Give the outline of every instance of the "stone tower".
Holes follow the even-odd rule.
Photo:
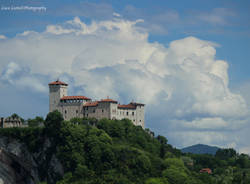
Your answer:
[[[67,88],[68,84],[65,83],[58,80],[50,83],[49,84],[49,111],[51,112],[58,109],[59,103],[60,103],[60,99],[65,96],[67,96]]]

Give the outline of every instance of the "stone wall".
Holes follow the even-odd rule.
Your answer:
[[[126,118],[131,120],[135,125],[144,127],[144,106],[142,105],[136,105],[135,108],[118,108],[118,104],[116,103],[104,102],[99,102],[95,105],[85,106],[86,101],[82,102],[71,102],[63,103],[61,102],[57,109],[58,111],[62,113],[63,117],[65,120],[69,120],[75,117],[79,117],[80,118],[84,117],[100,119],[105,118],[112,119],[116,119],[120,120]]]
[[[133,123],[134,124],[138,126],[142,126],[144,129],[144,106],[136,106],[136,108],[135,109],[131,109],[127,108],[128,109],[122,109],[118,108],[117,110],[116,119],[120,120],[125,118],[130,119]]]
[[[82,118],[83,116],[83,109],[82,107],[83,103],[81,102],[73,102],[69,103],[61,103],[59,104],[59,108],[56,110],[59,110],[63,116],[63,117],[65,120],[69,120],[75,117],[77,117]]]
[[[136,108],[136,120],[135,125],[139,125],[143,127],[143,129],[145,125],[144,124],[145,120],[144,119],[144,106],[142,106],[138,105]]]
[[[83,107],[84,117],[93,117],[99,119],[106,118],[110,119],[111,116],[110,113],[111,104],[110,103],[102,102],[100,103],[99,101],[98,105],[94,106],[85,106]]]
[[[49,111],[51,112],[55,110],[58,110],[58,106],[60,102],[60,100],[63,96],[67,96],[67,86],[59,85],[50,85],[49,88]]]
[[[5,128],[18,127],[23,127],[24,125],[23,126],[22,122],[20,118],[16,118],[9,117],[5,118],[1,118],[0,125],[1,128]]]

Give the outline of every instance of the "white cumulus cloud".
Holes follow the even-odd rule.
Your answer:
[[[47,87],[38,81],[41,79],[54,80],[59,77],[71,82],[75,92],[94,98],[102,98],[109,96],[127,104],[132,99],[146,104],[146,125],[169,138],[171,142],[179,146],[183,146],[201,141],[210,144],[231,145],[235,143],[235,148],[240,148],[242,142],[239,133],[242,128],[249,126],[249,106],[241,95],[231,92],[229,88],[228,71],[228,65],[226,61],[216,59],[216,50],[217,44],[210,41],[203,40],[193,37],[189,37],[173,41],[167,47],[156,42],[152,43],[148,41],[148,33],[136,24],[144,20],[130,21],[121,18],[103,21],[94,21],[89,24],[83,22],[76,16],[74,19],[57,25],[48,25],[44,32],[29,31],[11,38],[7,38],[4,42],[0,42],[0,69],[2,81],[7,81],[12,85],[24,86],[45,92]],[[18,78],[12,76],[21,69],[28,68],[26,74]],[[236,135],[229,135],[227,131],[233,131]]]
[[[2,35],[0,35],[0,41],[2,39],[6,39],[6,36]]]
[[[2,73],[2,75],[0,75],[0,83],[2,82],[7,83],[15,87],[17,87],[23,89],[30,89],[38,92],[42,92],[44,93],[48,91],[47,89],[47,85],[46,88],[42,83],[41,78],[38,77],[30,73],[29,68],[25,68],[14,62],[10,62],[4,69]]]

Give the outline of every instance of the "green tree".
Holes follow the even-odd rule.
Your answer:
[[[244,168],[250,168],[250,159],[248,155],[244,154],[240,154],[236,161],[236,163],[239,167]]]
[[[58,110],[51,112],[48,114],[44,123],[46,132],[49,134],[47,135],[58,137],[60,133],[60,130],[62,125],[63,119],[62,114],[58,111],[56,111]]]
[[[33,119],[29,119],[27,120],[28,122],[29,127],[36,127],[41,126],[44,122],[44,121],[43,117],[37,116]]]
[[[168,168],[164,170],[162,174],[165,178],[166,177],[171,184],[184,184],[188,179],[189,174],[188,169],[184,166],[184,162],[179,158],[168,158],[164,160],[167,167]]]
[[[146,180],[145,184],[169,184],[166,178],[150,178]]]
[[[218,149],[215,155],[215,157],[219,158],[220,159],[225,159],[223,160],[234,157],[236,156],[236,151],[232,148],[228,148],[230,149]]]
[[[187,182],[188,177],[187,173],[181,168],[177,167],[178,166],[171,165],[170,167],[163,171],[162,176],[168,179],[168,181],[172,184],[185,184],[186,180]]]
[[[20,119],[22,123],[24,123],[24,119],[17,114],[15,113],[13,113],[10,117],[14,119]]]
[[[20,118],[18,114],[14,113],[9,117],[11,117],[15,119]]]
[[[160,157],[163,158],[164,158],[165,155],[167,151],[167,142],[168,140],[163,136],[159,135],[158,134],[157,139],[160,143],[161,147],[160,145]]]
[[[179,158],[169,158],[165,159],[165,164],[168,166],[166,167],[175,166],[179,168],[184,170],[185,168],[183,160]]]

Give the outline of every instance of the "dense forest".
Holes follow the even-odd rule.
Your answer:
[[[243,154],[239,154],[233,149],[219,149],[215,155],[183,153],[169,144],[167,139],[163,136],[156,136],[148,129],[145,130],[138,126],[134,126],[129,119],[117,120],[110,120],[106,119],[98,120],[91,118],[74,118],[69,121],[64,121],[58,110],[48,114],[45,120],[39,117],[28,120],[30,127],[24,128],[10,128],[0,129],[0,135],[15,138],[26,145],[31,153],[35,153],[39,151],[41,145],[48,138],[51,143],[50,148],[46,155],[55,154],[63,166],[64,175],[56,177],[56,184],[160,184],[250,184],[250,156]],[[49,171],[41,168],[39,171],[40,180],[44,184],[46,184]],[[45,126],[39,126],[40,122]]]

